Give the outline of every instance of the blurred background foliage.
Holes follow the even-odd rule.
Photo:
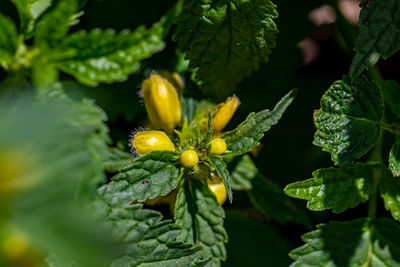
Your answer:
[[[298,87],[298,94],[296,100],[285,114],[279,124],[263,136],[261,151],[251,156],[262,174],[279,184],[281,188],[291,182],[311,177],[311,172],[316,169],[331,166],[329,155],[312,144],[314,130],[313,113],[319,106],[321,96],[331,83],[348,71],[353,54],[352,49],[355,38],[359,7],[359,0],[323,0],[304,1],[280,0],[275,2],[279,15],[276,21],[279,31],[276,45],[268,62],[262,64],[258,70],[239,84],[235,93],[241,100],[242,104],[227,128],[231,128],[244,119],[250,112],[272,107],[289,88]],[[11,216],[13,224],[0,225],[0,237],[19,229],[37,237],[38,244],[30,244],[38,251],[31,252],[30,258],[35,258],[35,254],[48,249],[48,244],[54,251],[63,251],[67,256],[84,257],[82,262],[94,260],[88,249],[94,246],[107,252],[107,240],[97,240],[96,229],[90,227],[92,219],[85,219],[85,211],[76,207],[75,201],[68,196],[73,192],[54,192],[44,194],[48,199],[32,199],[28,196],[32,191],[49,189],[40,187],[49,181],[54,184],[53,188],[72,188],[84,182],[85,164],[94,164],[81,148],[88,143],[86,139],[78,139],[71,143],[73,132],[82,130],[68,124],[63,125],[57,122],[69,111],[54,107],[54,111],[43,112],[38,106],[34,112],[27,108],[29,100],[24,99],[18,107],[5,105],[0,111],[0,166],[5,163],[15,169],[2,168],[2,180],[7,172],[29,173],[35,186],[24,193],[29,202],[20,201],[1,209],[0,216]],[[124,82],[94,87],[83,86],[64,73],[61,77],[66,93],[74,99],[90,98],[105,111],[108,117],[107,123],[113,143],[128,149],[128,136],[131,131],[147,123],[144,106],[139,95],[141,82],[154,70],[180,71],[186,82],[185,95],[198,99],[208,98],[213,102],[219,101],[201,93],[191,80],[184,61],[170,35],[166,39],[166,49],[143,61],[140,70]],[[269,218],[253,207],[247,194],[237,191],[233,205],[226,203],[227,219],[225,223],[230,239],[228,246],[228,260],[224,266],[285,266],[289,264],[288,252],[301,244],[300,235],[312,228],[292,223],[281,224]],[[126,0],[89,0],[83,9],[84,13],[79,22],[71,31],[96,28],[133,29],[141,25],[151,26],[176,2],[171,0],[130,1]],[[306,213],[314,223],[335,219],[349,220],[365,213],[366,205],[361,206],[338,215],[327,212],[306,212],[304,201],[298,201],[297,209]],[[20,229],[19,222],[29,221],[29,214],[36,210],[46,209],[50,218],[62,222],[60,228],[37,228],[42,222],[33,220]],[[396,79],[394,72],[399,66],[399,57],[395,55],[388,60],[379,62],[377,67],[385,72],[385,79]],[[9,16],[18,24],[18,12],[10,1],[3,0],[0,4],[0,12]],[[74,232],[77,236],[66,236],[71,243],[46,242],[40,243],[41,238],[49,239],[54,233],[60,234]],[[70,168],[61,161],[65,158],[62,145],[66,145],[71,156],[81,163],[79,168]],[[45,175],[41,175],[46,181],[35,181],[35,172],[53,172],[56,167],[62,168],[55,171],[66,175],[52,180]],[[42,137],[49,132],[53,133],[47,144],[58,148],[53,151],[40,145]],[[4,185],[0,184],[0,204],[4,207],[2,189]],[[0,81],[6,77],[6,72],[0,68]],[[7,242],[22,242],[30,236]],[[78,253],[83,247],[89,254]],[[57,202],[49,201],[55,193]],[[58,217],[61,208],[67,212]],[[161,209],[168,218],[168,209]],[[20,109],[20,113],[13,113],[13,109]],[[20,266],[30,266],[22,262]],[[89,127],[88,134],[94,130]],[[68,138],[68,142],[63,142],[64,138]],[[68,214],[69,210],[76,215]],[[52,166],[47,166],[50,160]]]

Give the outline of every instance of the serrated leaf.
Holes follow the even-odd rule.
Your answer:
[[[17,8],[21,22],[21,31],[25,34],[25,38],[30,38],[33,34],[36,22],[45,11],[49,9],[53,4],[53,0],[11,0]]]
[[[377,81],[377,83],[384,97],[385,102],[387,103],[390,108],[395,114],[399,119],[400,117],[400,105],[398,104],[400,100],[400,87],[398,83],[392,80],[389,80],[385,81]]]
[[[400,141],[397,141],[392,147],[390,151],[389,158],[389,166],[388,166],[394,176],[396,177],[400,176]]]
[[[182,243],[177,240],[181,232],[180,228],[169,220],[162,220],[162,214],[156,211],[143,208],[141,204],[131,204],[131,199],[128,195],[120,194],[109,194],[107,185],[99,189],[100,197],[92,207],[98,212],[110,226],[116,240],[120,241],[124,245],[123,254],[112,262],[111,267],[126,266],[169,266],[173,267],[178,266],[203,266],[208,262],[201,247]]]
[[[365,0],[360,4],[362,7],[359,20],[360,34],[356,42],[355,47],[356,53],[350,67],[350,75],[352,79],[356,78],[366,69],[376,64],[380,57],[386,59],[395,53],[400,47],[400,13],[399,2],[396,0]]]
[[[239,155],[247,152],[258,145],[259,145],[259,140],[263,137],[264,133],[270,129],[273,125],[277,124],[282,115],[293,101],[297,91],[296,89],[293,89],[280,100],[271,112],[267,109],[256,113],[251,113],[244,122],[243,122],[235,129],[229,132],[225,133],[222,137],[225,141],[227,145],[227,152],[230,155]]]
[[[61,39],[65,37],[68,32],[70,27],[69,20],[77,11],[78,7],[78,3],[77,0],[60,0],[53,9],[43,16],[43,18],[37,23],[35,35],[35,45],[41,47],[55,47]]]
[[[264,213],[266,216],[271,218],[281,223],[295,222],[301,224],[308,226],[310,225],[310,221],[305,212],[299,209],[283,192],[279,185],[269,179],[266,178],[259,174],[252,180],[252,189],[249,193],[250,199],[254,206]]]
[[[213,262],[212,266],[219,266],[219,262],[226,259],[226,249],[224,243],[226,243],[228,239],[227,233],[223,226],[223,221],[225,217],[224,209],[219,205],[213,193],[203,184],[199,181],[194,179],[186,180],[178,193],[175,205],[175,222],[182,228],[182,232],[178,239],[179,240],[186,243],[199,244],[204,248],[206,254],[213,257]]]
[[[273,20],[278,16],[273,3],[268,0],[243,1],[233,0],[218,0],[192,1],[186,0],[183,4],[183,9],[176,22],[178,24],[173,37],[177,42],[182,51],[186,53],[186,58],[190,60],[189,68],[195,71],[195,78],[202,90],[209,94],[217,95],[221,97],[230,94],[235,88],[237,84],[259,67],[260,62],[266,62],[271,52],[271,48],[275,46],[275,41],[278,30]]]
[[[255,164],[252,160],[249,155],[245,154],[240,158],[238,162],[233,162],[236,163],[236,164],[230,173],[231,173],[231,179],[230,184],[233,190],[251,190],[252,188],[252,184],[251,182],[258,172],[258,170]]]
[[[58,66],[61,70],[73,76],[80,82],[89,86],[95,86],[101,83],[109,83],[125,81],[129,75],[137,71],[140,65],[140,61],[162,50],[165,46],[163,39],[170,22],[168,21],[176,14],[171,11],[168,15],[148,29],[143,26],[139,27],[133,32],[126,30],[117,33],[112,29],[103,30],[97,29],[87,32],[83,30],[74,33],[67,37],[61,45],[61,49],[70,50],[74,51],[75,55],[67,60],[59,63]]]
[[[13,59],[14,55],[16,52],[18,44],[18,35],[16,27],[14,23],[10,18],[5,16],[0,13],[0,29],[1,27],[0,36],[0,66],[7,63]]]
[[[341,213],[347,209],[356,207],[359,203],[367,201],[370,196],[375,193],[374,169],[381,165],[374,163],[355,163],[357,164],[347,165],[340,168],[326,168],[317,170],[312,174],[314,178],[289,184],[284,190],[286,194],[292,197],[308,200],[307,206],[310,210],[319,211],[331,208],[334,213]]]
[[[376,85],[368,81],[364,76],[354,82],[350,82],[348,76],[343,76],[342,80],[336,81],[321,98],[321,108],[314,113],[314,122],[317,129],[315,134],[313,143],[331,154],[332,159],[336,165],[341,165],[356,160],[368,152],[376,143],[380,136],[380,128],[379,124],[384,112],[384,103],[380,92]]]
[[[227,166],[223,158],[222,158],[218,156],[210,156],[206,159],[215,170],[218,177],[220,177],[223,182],[227,192],[228,197],[230,201],[231,204],[232,202],[232,191],[230,183],[231,179],[231,177],[227,168]]]
[[[179,159],[179,153],[168,151],[155,151],[147,155],[141,157],[136,160],[129,166],[122,170],[122,172],[112,177],[112,181],[106,186],[109,193],[123,192],[131,197],[131,201],[136,200],[142,202],[148,199],[153,199],[159,196],[164,196],[166,195],[176,188],[183,174],[179,166],[175,166],[175,164]]]
[[[371,267],[379,267],[388,266],[393,267],[400,266],[400,245],[399,241],[400,235],[400,227],[392,220],[385,218],[381,218],[374,221],[367,218],[363,218],[352,221],[346,222],[333,222],[317,225],[317,230],[307,233],[301,237],[306,244],[292,251],[289,255],[295,262],[292,263],[292,267],[316,266],[337,267],[345,266],[358,267],[370,266]]]
[[[398,177],[394,177],[389,173],[385,173],[387,174],[383,175],[381,180],[379,184],[379,188],[380,194],[384,201],[385,208],[390,211],[392,215],[395,219],[400,221],[400,182]]]

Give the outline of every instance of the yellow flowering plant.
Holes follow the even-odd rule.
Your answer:
[[[233,180],[226,164],[235,157],[248,152],[257,146],[265,131],[278,122],[283,113],[293,100],[295,95],[295,89],[288,93],[271,111],[267,109],[256,113],[252,113],[236,128],[230,131],[222,132],[234,115],[240,104],[239,97],[233,96],[218,105],[203,101],[189,101],[180,95],[183,91],[183,83],[178,74],[165,72],[154,73],[142,83],[142,95],[150,123],[148,129],[135,131],[131,134],[130,144],[136,157],[132,162],[113,177],[111,182],[105,186],[105,192],[110,193],[123,192],[128,193],[133,202],[142,202],[149,205],[168,204],[172,211],[176,223],[183,229],[177,241],[201,245],[215,263],[226,258],[225,243],[228,237],[223,225],[224,211],[221,205],[228,199],[231,204],[233,197],[232,188],[240,189]],[[196,217],[205,217],[213,231],[209,232]],[[197,236],[191,235],[194,231],[198,232]],[[194,109],[194,113],[184,111]]]

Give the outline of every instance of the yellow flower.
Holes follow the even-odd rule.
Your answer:
[[[240,101],[238,97],[234,96],[233,96],[231,97],[230,97],[224,102],[217,105],[216,110],[212,118],[212,128],[213,128],[215,132],[219,132],[226,126],[233,116],[235,112],[240,104]]]
[[[149,78],[144,81],[142,85],[142,91],[146,110],[153,126],[157,129],[161,129],[169,133],[171,133],[174,128],[179,125],[181,121],[182,113],[178,94],[173,85],[166,79],[157,74],[152,74]]]
[[[141,156],[151,153],[153,151],[161,151],[166,150],[171,151],[175,151],[175,147],[171,140],[164,132],[160,131],[142,131],[144,132],[139,132],[134,135],[131,143],[137,154]]]
[[[175,88],[177,90],[178,94],[182,95],[184,91],[184,88],[185,84],[183,78],[177,73],[176,72],[172,73],[168,71],[162,70],[164,71],[160,71],[160,75],[164,78],[168,80]]]
[[[214,194],[215,195],[218,202],[221,205],[226,201],[227,197],[227,192],[225,186],[220,178],[216,177],[214,177],[214,180],[207,179],[207,183],[209,188]]]
[[[187,168],[192,168],[196,166],[199,160],[197,153],[193,150],[187,150],[183,152],[180,157],[180,161],[183,166]]]
[[[213,154],[218,155],[223,154],[226,150],[226,144],[224,140],[220,138],[214,138],[210,143],[211,148],[210,149],[210,154]]]

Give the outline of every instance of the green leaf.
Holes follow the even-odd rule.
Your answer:
[[[312,174],[314,178],[289,184],[284,190],[286,194],[292,197],[308,200],[307,206],[310,210],[319,211],[331,208],[334,213],[341,213],[347,209],[356,207],[359,203],[367,201],[370,196],[375,193],[375,189],[374,172],[380,165],[376,163],[355,163],[357,164],[347,165],[340,168],[326,168],[317,170]]]
[[[18,46],[18,35],[16,27],[13,21],[9,18],[5,16],[0,13],[0,29],[1,27],[0,36],[0,66],[9,62],[13,60],[15,54]]]
[[[111,227],[115,239],[121,242],[124,246],[121,256],[114,260],[110,267],[125,266],[147,266],[151,267],[162,266],[203,266],[208,262],[201,247],[182,243],[176,240],[181,233],[180,227],[168,220],[162,220],[162,214],[153,210],[145,209],[139,204],[132,205],[130,196],[122,194],[108,194],[108,186],[104,186],[99,189],[100,196],[93,207],[104,219]]]
[[[186,58],[190,60],[189,68],[195,71],[195,77],[198,84],[206,93],[220,96],[225,96],[235,90],[237,84],[259,67],[260,62],[266,62],[271,52],[271,48],[275,46],[275,41],[278,30],[273,20],[278,16],[273,3],[268,0],[245,0],[241,1],[235,0],[227,0],[223,1],[217,0],[193,1],[185,0],[181,14],[176,21],[177,25],[173,38],[177,41],[181,50],[186,53]]]
[[[225,141],[227,145],[227,152],[230,155],[239,155],[247,152],[258,145],[259,145],[259,140],[263,137],[264,133],[270,129],[273,125],[277,124],[282,115],[293,101],[297,91],[296,89],[293,89],[280,100],[271,112],[267,109],[256,113],[251,113],[244,122],[243,122],[235,129],[229,132],[225,133],[222,137]]]
[[[34,31],[35,25],[40,16],[46,12],[53,4],[53,0],[11,0],[17,8],[19,15],[21,23],[21,30],[25,35],[25,39],[32,37]]]
[[[231,177],[227,168],[227,166],[223,158],[222,158],[218,156],[210,156],[206,159],[215,170],[218,177],[220,177],[223,182],[227,192],[228,197],[230,201],[231,204],[232,202],[232,191],[230,183],[231,179]]]
[[[363,218],[347,222],[333,222],[317,225],[317,230],[307,233],[301,237],[306,244],[292,251],[289,255],[295,262],[291,265],[292,267],[319,266],[340,267],[342,266],[361,267],[367,266],[376,267],[390,266],[391,267],[400,266],[400,227],[392,220],[385,218],[381,218],[374,221],[367,218]]]
[[[395,219],[400,221],[400,182],[398,177],[394,177],[389,173],[385,174],[387,175],[383,175],[379,185],[379,189],[382,199],[383,197],[385,208],[389,211],[390,211],[392,215]]]
[[[252,180],[252,190],[248,192],[252,203],[256,207],[261,211],[267,216],[281,223],[293,222],[302,224],[308,226],[310,225],[310,221],[306,214],[304,210],[299,209],[283,192],[279,185],[269,179],[266,178],[259,174]]]
[[[60,0],[54,8],[49,12],[45,14],[41,20],[37,23],[35,35],[35,45],[41,47],[55,47],[61,39],[66,36],[70,28],[69,19],[76,13],[78,8],[78,4],[77,0]]]
[[[179,154],[171,151],[155,151],[139,158],[132,164],[123,169],[122,172],[112,177],[112,181],[107,186],[108,193],[121,192],[130,196],[132,201],[137,200],[141,202],[149,199],[153,199],[159,196],[164,196],[166,195],[176,188],[183,174],[179,167],[174,165],[179,159]]]
[[[352,82],[350,82],[347,76],[343,76],[342,80],[336,81],[322,97],[321,102],[321,108],[314,113],[314,120],[317,130],[314,136],[314,144],[321,147],[325,151],[331,153],[331,157],[337,166],[356,160],[368,152],[376,143],[380,136],[380,126],[379,124],[384,112],[384,105],[382,97],[376,85],[370,82],[364,77]]]
[[[385,101],[398,118],[400,118],[400,105],[398,104],[400,101],[400,87],[397,82],[396,82],[392,80],[389,80],[385,81],[377,81],[378,86],[382,93]]]
[[[112,173],[119,172],[121,172],[124,167],[128,167],[127,166],[132,164],[134,160],[133,156],[129,153],[124,151],[119,148],[115,147],[117,148],[108,148],[107,159],[103,162],[105,171]]]
[[[251,182],[258,172],[258,170],[255,164],[249,155],[245,154],[239,160],[231,172],[231,179],[230,184],[233,190],[251,190],[252,188],[252,184]]]
[[[198,102],[198,101],[192,98],[187,98],[181,97],[181,98],[182,114],[188,123],[189,125],[191,121],[195,114],[195,109]]]
[[[52,253],[45,258],[45,263],[44,267],[60,267],[58,266],[67,267],[78,267],[78,264],[72,260],[67,258],[62,257],[62,256]]]
[[[400,15],[399,2],[396,0],[376,0],[372,1],[368,0],[364,0],[361,4],[362,7],[359,19],[360,34],[356,42],[355,47],[356,54],[353,59],[350,69],[350,75],[352,79],[356,78],[367,68],[376,64],[380,57],[386,59],[395,53],[400,47],[400,39],[399,35],[400,31]]]
[[[182,228],[182,232],[178,239],[184,243],[199,244],[204,248],[206,254],[213,257],[213,266],[218,265],[220,260],[226,260],[226,249],[224,244],[229,239],[223,226],[223,222],[225,215],[224,210],[218,203],[213,193],[206,186],[196,179],[186,180],[178,193],[175,205],[175,222]]]
[[[58,66],[61,70],[73,76],[80,82],[89,86],[95,86],[101,83],[109,83],[125,81],[129,75],[137,71],[140,65],[140,61],[147,58],[160,51],[166,46],[163,40],[165,33],[166,22],[169,18],[170,14],[163,18],[149,29],[142,26],[138,28],[133,32],[126,30],[122,31],[118,34],[112,29],[103,30],[97,29],[87,32],[83,30],[76,32],[67,37],[61,45],[61,49],[70,50],[74,51],[74,56],[65,61],[59,63]]]
[[[388,166],[394,176],[396,177],[400,176],[400,141],[397,141],[392,147],[390,151],[389,158],[389,166]]]
[[[19,97],[17,102],[13,101],[0,107],[0,167],[2,171],[2,185],[0,189],[0,218],[8,220],[21,231],[29,236],[30,246],[44,253],[51,251],[62,254],[80,261],[87,267],[97,266],[109,260],[108,242],[98,221],[93,218],[91,211],[85,207],[90,196],[88,190],[95,186],[97,190],[98,182],[104,178],[101,163],[101,154],[96,150],[100,147],[106,147],[105,141],[96,138],[101,129],[93,124],[90,115],[80,102],[70,106],[54,101],[48,101],[43,96],[34,98]],[[7,177],[14,182],[7,184]]]

